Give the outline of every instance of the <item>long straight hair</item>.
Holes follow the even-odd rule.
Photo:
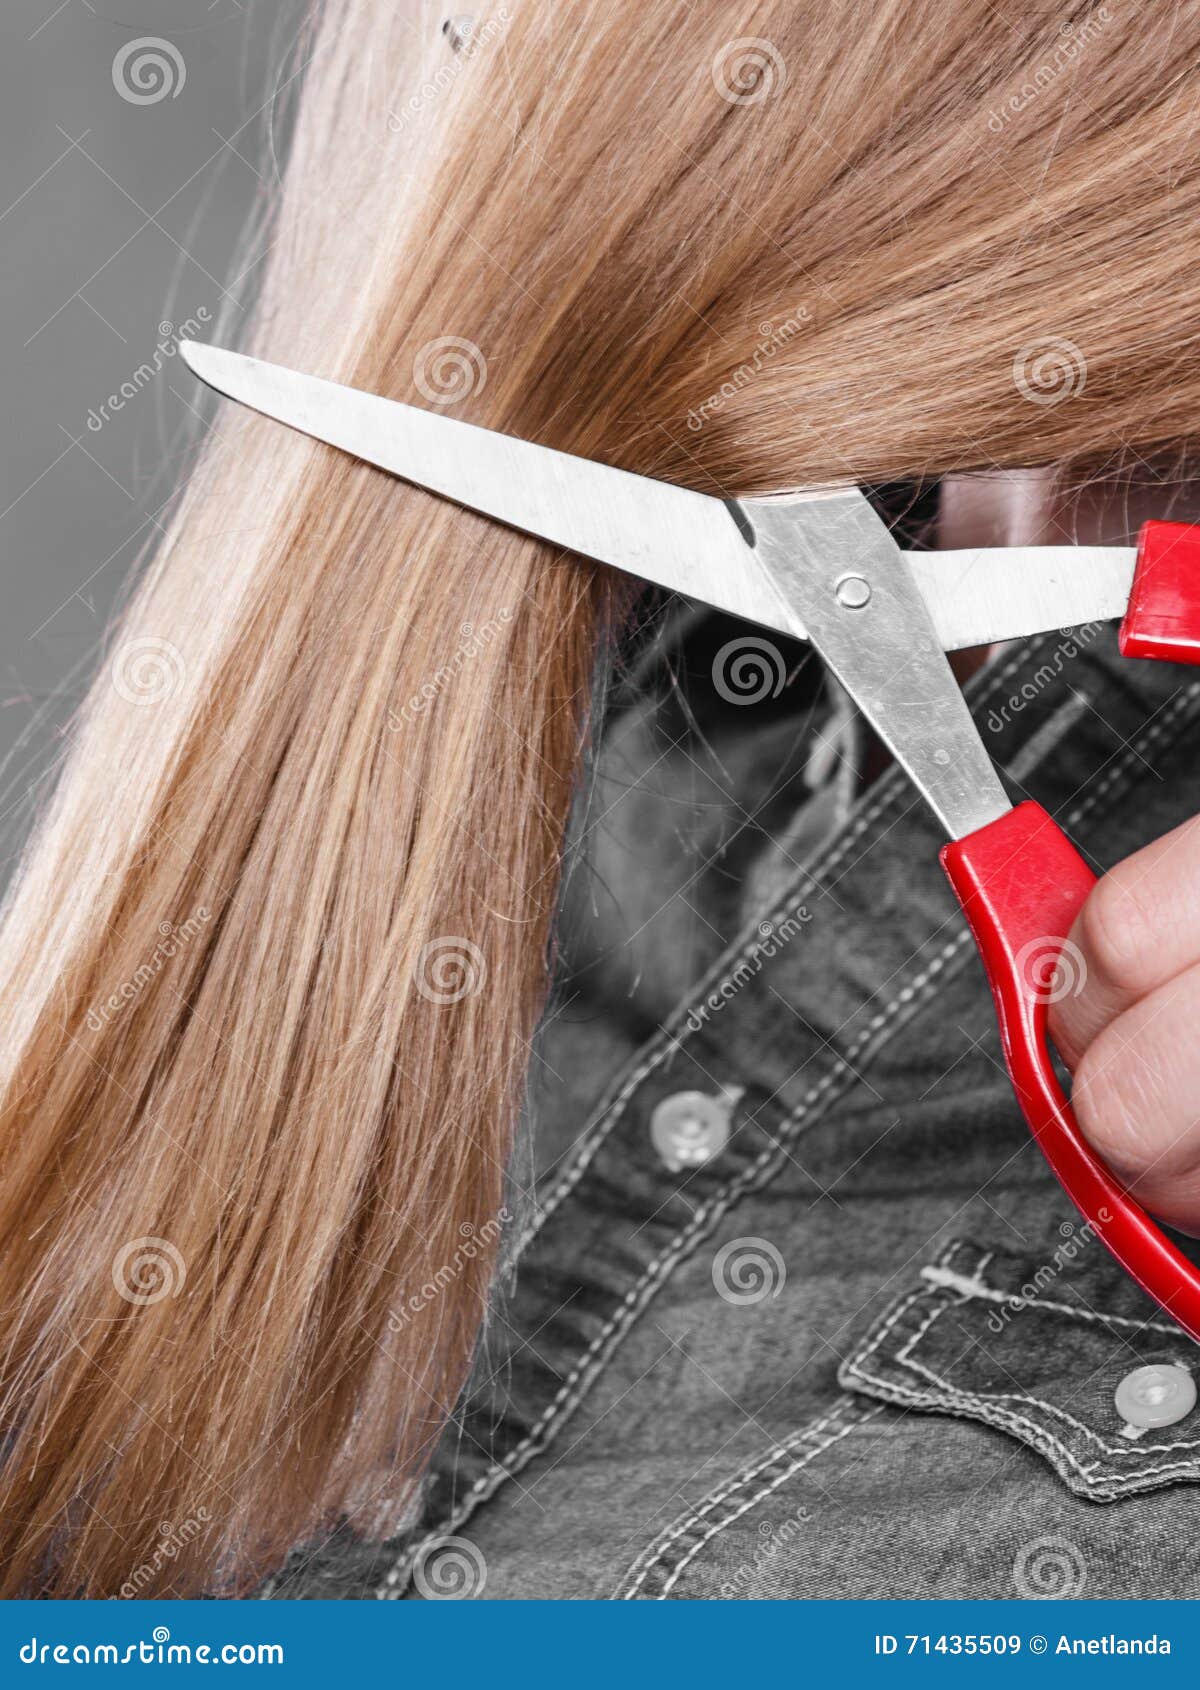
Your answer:
[[[181,1594],[244,1589],[295,1542],[334,1524],[384,1536],[399,1525],[477,1346],[502,1228],[506,1157],[548,968],[563,829],[589,728],[589,675],[619,606],[604,571],[476,519],[263,420],[226,408],[95,679],[56,789],[9,894],[0,940],[0,1428],[0,1590],[7,1595]],[[287,364],[709,491],[746,496],[820,479],[895,480],[1001,466],[1160,458],[1185,447],[1200,415],[1200,269],[1192,249],[1200,208],[1195,119],[1200,7],[1027,0],[1007,22],[987,0],[508,1],[467,24],[405,0],[326,0],[302,49],[307,68],[251,348]]]

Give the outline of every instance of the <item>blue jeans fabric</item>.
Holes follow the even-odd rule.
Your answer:
[[[1197,1590],[1200,1413],[1131,1439],[1112,1400],[1121,1378],[1147,1361],[1196,1366],[1196,1349],[1090,1238],[1030,1140],[1008,1086],[984,974],[939,866],[937,825],[895,768],[846,803],[805,786],[813,750],[832,735],[828,699],[811,664],[775,700],[712,714],[645,689],[615,712],[578,832],[563,904],[563,963],[532,1074],[529,1142],[514,1171],[514,1234],[474,1380],[436,1456],[418,1515],[386,1543],[363,1542],[350,1526],[296,1552],[263,1594],[278,1598],[442,1595],[466,1567],[464,1594],[486,1598],[1191,1597]],[[1072,641],[1056,633],[1000,654],[968,688],[977,722],[1013,796],[1038,798],[1100,870],[1200,810],[1200,681],[1194,671],[1120,661],[1110,635]],[[696,1092],[728,1123],[728,1138],[708,1161],[670,1166],[651,1130],[656,1108]]]

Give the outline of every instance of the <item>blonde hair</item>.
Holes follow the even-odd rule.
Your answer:
[[[589,679],[602,635],[621,612],[604,571],[470,516],[263,420],[225,408],[81,713],[64,773],[9,896],[0,944],[3,1011],[0,1315],[4,1594],[113,1595],[128,1581],[164,1521],[204,1521],[138,1588],[139,1595],[244,1589],[294,1542],[341,1519],[364,1533],[393,1530],[463,1381],[483,1320],[527,1047],[545,989],[562,833],[589,721]],[[1192,111],[1200,12],[1111,0],[1082,12],[1032,0],[1010,27],[985,0],[720,1],[509,0],[454,43],[437,13],[388,0],[326,0],[306,49],[307,69],[252,346],[281,362],[710,491],[749,495],[827,477],[870,481],[1177,450],[1200,415],[1196,330],[1200,272],[1186,249],[1200,206]]]

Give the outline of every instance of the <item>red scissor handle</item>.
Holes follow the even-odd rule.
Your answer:
[[[1123,656],[1162,659],[1193,664],[1200,662],[1200,525],[1160,521],[1146,522],[1140,533],[1134,577],[1126,614],[1119,629],[1119,648]]]
[[[1056,991],[1069,989],[1079,960],[1064,952],[1064,941],[1096,879],[1065,835],[1039,805],[1028,802],[942,850],[941,858],[978,946],[993,992],[1008,1071],[1027,1122],[1059,1181],[1094,1231],[1120,1263],[1195,1340],[1200,1343],[1200,1273],[1121,1186],[1086,1143],[1053,1068],[1047,1049],[1047,1011]],[[1132,590],[1118,639],[1122,655],[1200,663],[1200,525],[1150,521],[1141,530]]]
[[[1060,1182],[1093,1231],[1128,1272],[1196,1341],[1200,1342],[1200,1272],[1126,1192],[1085,1141],[1051,1063],[1047,1045],[1047,1013],[1056,992],[1070,987],[1074,959],[1063,951],[1064,940],[1096,879],[1065,835],[1039,805],[1027,801],[995,821],[942,849],[941,859],[975,938],[993,993],[1008,1072],[1025,1119]]]

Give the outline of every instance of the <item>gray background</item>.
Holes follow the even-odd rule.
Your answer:
[[[0,880],[5,877],[114,612],[155,535],[159,515],[187,467],[207,404],[178,356],[158,354],[162,372],[136,382],[134,375],[192,317],[199,339],[236,329],[253,297],[260,244],[243,240],[275,171],[271,133],[285,125],[294,47],[305,9],[302,0],[3,0],[0,4],[0,486]],[[184,74],[139,84],[135,67],[147,58],[134,44],[150,36],[168,41]],[[116,87],[114,60],[126,54],[125,90],[161,97],[137,104]],[[136,388],[122,409],[109,415],[106,402],[126,382]]]

